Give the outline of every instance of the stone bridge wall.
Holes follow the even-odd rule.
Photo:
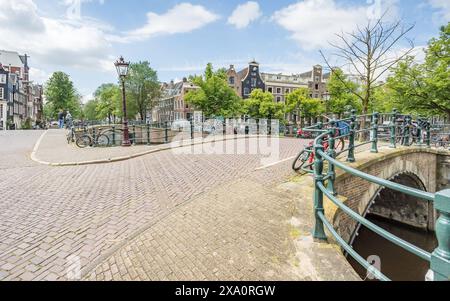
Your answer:
[[[395,150],[385,149],[381,150],[379,154],[371,154],[364,159],[358,158],[359,162],[353,164],[352,166],[366,173],[382,178],[392,180],[399,179],[398,182],[434,193],[435,192],[450,187],[450,153],[420,148],[396,149]],[[399,197],[398,202],[391,200],[378,207],[374,207],[371,213],[385,217],[414,226],[433,230],[436,219],[435,211],[430,203]],[[345,204],[360,214],[364,216],[369,212],[375,200],[382,190],[380,186],[366,181],[362,179],[342,172],[336,179],[337,193],[345,198]],[[355,221],[338,209],[334,216],[334,225],[343,238],[350,242],[358,225]]]

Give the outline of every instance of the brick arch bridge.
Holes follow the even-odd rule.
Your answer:
[[[372,154],[366,158],[358,158],[359,162],[349,165],[368,174],[433,193],[450,187],[450,152],[423,148],[405,148],[395,150],[383,149],[377,154]],[[369,213],[423,229],[434,230],[437,215],[431,203],[395,192],[346,173],[338,173],[336,180],[336,186],[338,195],[343,197],[345,204],[361,215],[365,216]],[[334,214],[333,221],[336,230],[346,241],[351,243],[358,227],[358,223],[338,209]]]

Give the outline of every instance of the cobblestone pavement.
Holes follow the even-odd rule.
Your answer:
[[[231,242],[241,230],[252,226],[258,227],[257,236],[248,231],[247,243],[255,252],[255,265],[250,265],[248,258],[230,259],[242,264],[244,268],[249,268],[250,272],[235,275],[249,276],[252,268],[264,267],[268,257],[260,258],[258,251],[277,252],[272,247],[274,238],[280,240],[280,256],[291,247],[283,246],[280,226],[275,223],[287,216],[282,204],[270,204],[270,194],[264,192],[264,188],[279,182],[291,175],[288,161],[260,171],[255,171],[261,164],[261,155],[203,155],[175,154],[170,151],[161,152],[122,162],[108,164],[70,167],[50,167],[32,162],[29,157],[34,145],[43,132],[22,132],[18,131],[0,134],[0,271],[0,280],[66,280],[69,257],[73,255],[80,257],[83,276],[92,275],[91,271],[123,247],[133,247],[129,243],[151,229],[154,236],[165,240],[164,244],[154,245],[164,260],[179,251],[185,253],[186,264],[178,278],[190,279],[192,275],[184,272],[187,268],[192,271],[192,256],[199,256],[196,248],[189,248],[193,241],[202,242],[195,238],[202,233],[203,243],[214,245],[214,232],[218,234],[215,238],[229,240],[223,251],[232,253],[236,245]],[[255,203],[244,203],[235,192],[239,190],[246,192],[243,186],[230,190],[229,204],[220,202],[216,208],[211,199],[204,197],[209,193],[222,190],[221,195],[226,198],[228,187],[246,183],[253,186],[247,193],[255,192]],[[302,146],[303,141],[292,139],[280,139],[281,160],[295,155]],[[244,212],[234,223],[227,224],[228,213],[237,214],[243,206],[248,206],[248,212]],[[234,274],[235,270],[223,273],[219,265],[213,271],[217,277]],[[199,268],[202,273],[194,274],[194,279],[214,278]],[[189,225],[196,229],[198,223],[198,232],[188,233],[181,231]],[[221,230],[229,229],[234,236],[220,237]],[[252,275],[259,276],[272,269],[262,269]],[[185,215],[185,221],[178,224],[171,222]],[[159,279],[173,275],[169,273],[162,274],[158,271]],[[217,252],[217,256],[227,259],[223,253]],[[168,225],[180,227],[170,231]],[[155,256],[155,262],[161,262],[160,257]],[[157,279],[148,275],[144,279]],[[204,234],[210,229],[215,229],[210,233]],[[188,210],[198,200],[197,205]],[[206,256],[216,256],[214,252]],[[116,270],[113,264],[110,271]],[[229,211],[225,210],[227,206],[231,206]],[[284,274],[276,274],[281,278]]]

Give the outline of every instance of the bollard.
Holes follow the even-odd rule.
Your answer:
[[[434,205],[435,209],[439,212],[440,216],[436,223],[436,234],[438,242],[438,248],[432,253],[431,264],[431,269],[433,272],[435,281],[450,281],[450,189],[436,193]]]
[[[348,162],[352,163],[356,161],[355,156],[355,152],[354,154],[355,149],[355,145],[356,127],[356,110],[352,110],[352,113],[350,127],[349,146],[347,162]]]
[[[337,130],[336,125],[336,121],[334,118],[330,123],[330,128],[328,133],[329,137],[329,142],[328,155],[333,158],[336,158],[335,143],[335,139]],[[328,167],[328,175],[327,188],[332,194],[336,196],[337,194],[335,188],[335,179],[336,177],[335,166],[329,162]]]
[[[166,120],[165,125],[165,144],[169,143],[168,142],[168,123]]]
[[[133,137],[132,142],[133,145],[136,145],[136,127],[133,123],[132,130]]]
[[[193,118],[191,117],[190,121],[191,133],[191,140],[194,140],[195,137],[194,126]]]
[[[322,156],[318,152],[319,150],[324,151],[323,140],[324,139],[320,138],[317,141],[317,145],[314,145],[315,158],[314,165],[314,183],[315,187],[314,198],[315,222],[313,233],[314,239],[327,241],[327,237],[324,230],[324,226],[323,221],[319,218],[319,213],[324,213],[323,202],[323,193],[318,186],[319,183],[323,184],[323,165],[324,165]]]
[[[112,145],[115,146],[116,146],[116,137],[115,126],[112,126]]]
[[[93,147],[96,147],[96,141],[97,143],[96,138],[96,130],[94,126],[93,129],[93,136],[92,134],[93,142]]]
[[[378,153],[378,130],[379,116],[379,112],[378,114],[377,112],[373,114],[372,129],[372,133],[371,138],[372,144],[371,153]]]
[[[390,128],[390,148],[396,148],[396,124],[398,112],[397,109],[394,109],[393,112],[391,119]]]
[[[150,146],[151,144],[151,126],[149,122],[147,125],[147,145]]]

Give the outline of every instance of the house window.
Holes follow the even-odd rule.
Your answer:
[[[315,90],[319,90],[319,85],[317,84],[315,84]]]
[[[281,94],[282,92],[281,93],[282,89],[281,88],[277,88],[277,90],[276,88],[277,94]]]
[[[316,76],[315,79],[316,82],[319,82],[320,81],[320,77],[318,76]]]
[[[278,96],[277,95],[276,100],[278,103],[281,102],[281,98],[282,97]]]
[[[6,75],[7,74],[0,74],[0,84],[6,84],[6,77],[7,79]]]
[[[289,94],[291,92],[289,88],[286,88],[285,90],[285,94]]]
[[[257,82],[256,78],[251,78],[251,85],[252,87],[256,87],[257,83]]]
[[[235,77],[229,77],[229,83],[230,85],[234,85],[235,83]]]
[[[250,94],[249,89],[250,88],[244,88],[244,95],[249,95]]]
[[[4,88],[0,88],[0,99],[3,100],[4,98]]]
[[[269,87],[268,90],[269,93],[273,93],[273,88],[271,87]]]

